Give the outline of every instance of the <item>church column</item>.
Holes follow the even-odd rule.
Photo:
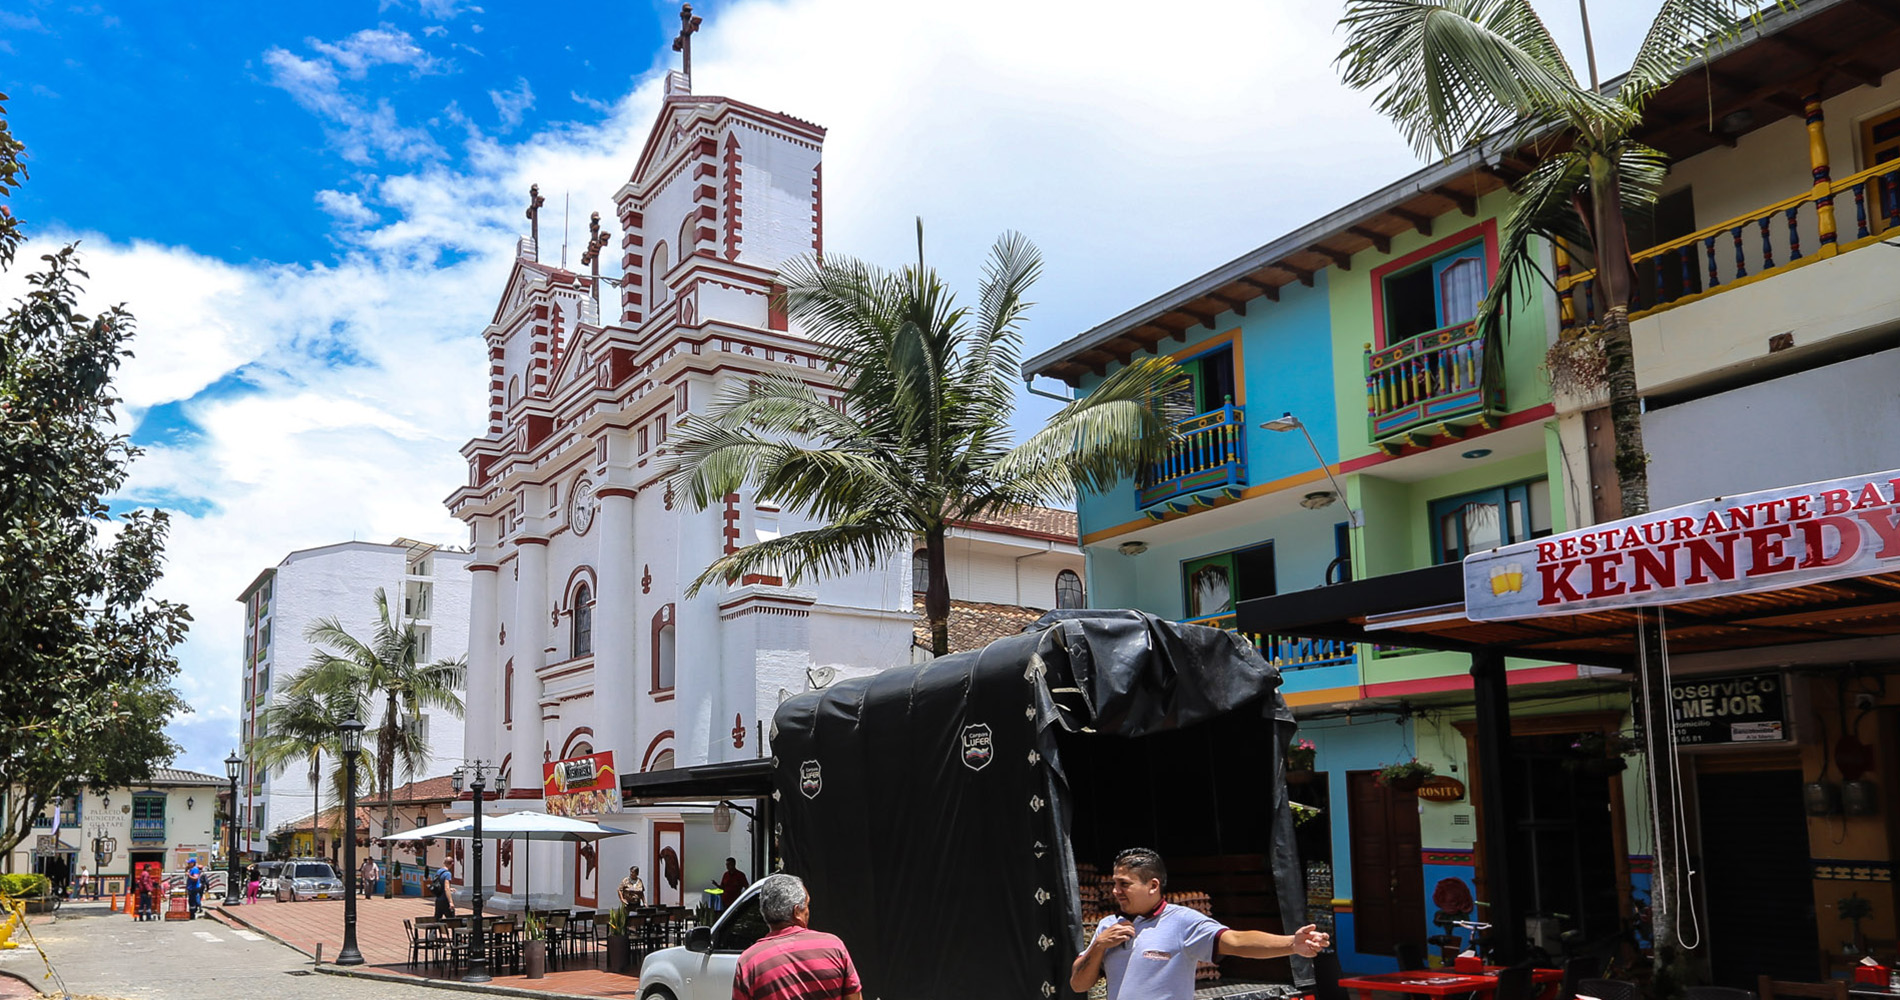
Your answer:
[[[497,528],[494,518],[480,518],[471,522],[474,545],[474,558],[468,567],[471,581],[464,721],[464,753],[467,758],[497,760],[499,756],[496,735],[500,730],[499,692],[503,683],[499,652],[499,552],[495,543]]]
[[[632,471],[621,464],[629,443],[622,434],[609,437],[609,465],[606,484],[596,489],[600,549],[596,566],[598,589],[593,625],[594,661],[593,722],[595,751],[614,750],[616,770],[623,773],[638,768],[641,747],[635,745],[636,650],[639,573],[634,557],[635,491],[626,484]]]
[[[540,702],[543,687],[537,670],[546,664],[550,605],[547,577],[547,540],[543,516],[527,517],[516,540],[517,571],[515,627],[519,637],[512,642],[515,654],[511,788],[526,791],[540,789],[544,739]],[[543,510],[546,506],[545,497],[539,489],[529,489],[523,499],[530,510]]]

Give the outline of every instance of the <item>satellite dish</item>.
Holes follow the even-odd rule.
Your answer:
[[[837,667],[829,665],[807,669],[808,681],[813,689],[822,689],[829,686],[835,679],[837,675]]]

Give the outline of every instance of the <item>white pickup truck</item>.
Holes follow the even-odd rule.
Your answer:
[[[694,927],[687,932],[683,945],[654,951],[643,959],[639,978],[641,1000],[731,1000],[734,974],[740,954],[770,931],[761,913],[758,896],[758,883],[753,884],[727,907],[712,927]]]

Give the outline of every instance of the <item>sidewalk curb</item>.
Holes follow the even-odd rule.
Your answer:
[[[403,983],[498,996],[529,998],[533,1000],[548,998],[555,1000],[602,1000],[598,996],[479,983],[468,983],[457,980],[432,979],[359,967],[345,967],[326,963],[315,966],[316,971],[324,974],[396,983]]]
[[[488,984],[422,977],[399,973],[387,972],[365,967],[345,967],[326,962],[314,965],[315,971],[322,974],[414,985],[498,996],[520,997],[537,1000],[602,1000],[598,996]],[[247,921],[242,917],[220,906],[206,910],[224,921],[241,926],[314,960],[310,953]]]

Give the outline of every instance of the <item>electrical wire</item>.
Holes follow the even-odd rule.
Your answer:
[[[1681,872],[1679,885],[1671,888],[1681,889],[1682,912],[1687,918],[1687,924],[1693,928],[1694,943],[1682,936],[1685,920],[1680,917],[1674,922],[1677,941],[1686,950],[1692,951],[1700,945],[1702,933],[1693,890],[1693,881],[1698,873],[1688,863],[1691,856],[1688,834],[1686,804],[1683,791],[1681,756],[1672,719],[1669,719],[1666,734],[1670,765],[1674,776],[1672,793],[1678,856],[1677,870]],[[1659,607],[1656,612],[1663,684],[1666,690],[1672,686],[1665,612]]]

